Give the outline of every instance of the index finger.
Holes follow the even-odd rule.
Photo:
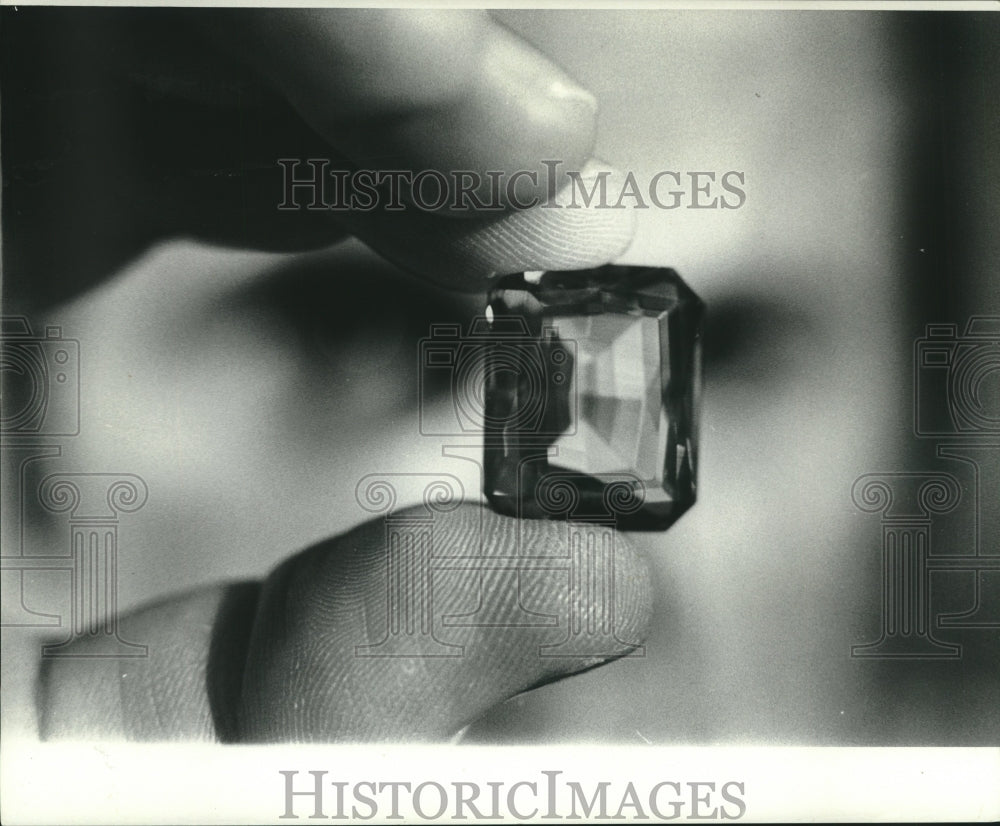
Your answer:
[[[482,12],[465,10],[269,9],[216,12],[201,21],[215,40],[261,72],[323,137],[355,163],[380,169],[421,170],[468,170],[486,181],[488,171],[508,177],[521,170],[537,174],[519,176],[513,193],[519,203],[545,199],[550,184],[542,160],[561,160],[563,173],[580,170],[591,155],[595,138],[596,100],[547,57]]]

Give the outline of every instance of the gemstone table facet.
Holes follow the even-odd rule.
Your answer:
[[[498,512],[522,517],[604,521],[625,529],[665,530],[694,503],[696,490],[698,405],[700,392],[701,331],[704,305],[672,269],[609,265],[591,270],[518,274],[501,279],[488,296],[490,332],[483,356],[485,395],[484,483],[486,496]]]

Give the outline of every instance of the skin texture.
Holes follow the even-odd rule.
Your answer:
[[[52,306],[104,280],[158,239],[180,235],[245,248],[279,250],[319,248],[352,233],[405,270],[454,290],[480,290],[495,274],[527,269],[582,267],[609,260],[624,251],[634,232],[629,210],[542,210],[529,219],[518,211],[384,211],[384,201],[372,211],[276,210],[284,180],[276,159],[331,159],[330,169],[496,172],[505,183],[515,171],[538,172],[538,185],[519,175],[512,190],[520,204],[546,199],[565,182],[565,172],[594,169],[595,100],[534,48],[480,12],[267,10],[199,13],[162,9],[128,12],[98,9],[80,13],[39,10],[11,13],[5,44],[5,107],[18,124],[7,139],[11,158],[8,267],[14,281],[8,295],[23,308]],[[541,160],[561,161],[551,184]],[[501,205],[506,205],[507,184],[499,188]],[[51,57],[38,66],[39,51]]]
[[[540,613],[563,615],[581,595],[572,593],[566,572],[554,566],[535,579],[530,593],[507,592],[503,598],[488,600],[479,626],[448,634],[452,656],[440,657],[433,644],[423,657],[356,656],[357,647],[377,645],[386,633],[385,527],[380,519],[291,557],[262,582],[219,585],[153,605],[125,618],[120,629],[123,638],[147,640],[152,654],[147,660],[57,659],[47,661],[41,676],[42,737],[159,740],[219,739],[231,742],[322,742],[378,740],[435,741],[446,739],[506,698],[629,653],[645,635],[651,614],[650,578],[646,563],[623,535],[617,538],[613,575],[617,585],[616,644],[599,655],[543,657],[542,646],[557,644],[567,631],[549,626],[513,628],[520,595],[523,606]],[[469,504],[435,519],[435,556],[456,558],[473,553],[498,561],[516,547],[525,555],[557,560],[564,553],[566,525],[544,521],[519,522]],[[453,607],[461,609],[474,594],[476,580],[468,575],[438,584],[439,592],[459,596]],[[495,570],[482,581],[483,592],[495,592],[502,576]],[[396,515],[397,520],[424,515],[420,507]],[[611,574],[603,565],[594,570],[597,577]]]
[[[862,745],[994,745],[999,707],[996,631],[947,634],[964,647],[961,660],[905,661],[852,658],[850,647],[879,639],[882,607],[880,520],[850,500],[855,479],[873,471],[946,471],[973,490],[972,467],[913,449],[913,348],[926,323],[963,322],[967,313],[936,304],[920,316],[907,314],[921,284],[952,295],[961,247],[946,240],[973,204],[960,189],[944,201],[928,165],[966,129],[985,147],[990,133],[948,113],[954,90],[936,82],[947,62],[935,44],[944,19],[857,14],[606,11],[506,14],[504,20],[592,88],[601,104],[596,154],[628,167],[643,185],[662,169],[678,171],[660,191],[682,190],[678,209],[601,210],[600,218],[635,215],[639,228],[625,262],[674,266],[708,305],[698,502],[669,532],[629,536],[649,562],[654,604],[643,656],[634,655],[521,694],[487,711],[466,730],[461,742]],[[158,725],[154,713],[128,715],[137,737],[164,738],[179,730],[234,740],[240,731],[241,671],[259,603],[251,589],[226,599],[214,583],[265,579],[296,552],[348,534],[372,515],[358,507],[355,485],[368,473],[448,472],[460,476],[468,496],[482,485],[475,463],[441,456],[441,443],[418,430],[418,411],[437,423],[455,420],[446,383],[430,401],[418,395],[415,366],[418,344],[434,323],[465,323],[482,305],[404,276],[353,241],[333,245],[327,213],[277,212],[274,178],[253,187],[253,158],[272,170],[275,157],[325,157],[337,154],[266,82],[256,85],[189,34],[166,40],[184,51],[191,78],[215,77],[216,85],[177,82],[177,62],[144,49],[149,128],[120,117],[65,131],[66,100],[80,100],[83,113],[102,97],[66,39],[118,59],[120,48],[79,22],[43,30],[68,64],[50,109],[53,129],[79,157],[17,190],[25,214],[47,188],[63,221],[20,218],[5,200],[5,289],[19,301],[37,283],[47,312],[31,316],[35,332],[55,323],[82,344],[81,431],[60,458],[36,462],[26,484],[54,471],[128,471],[148,482],[149,503],[121,520],[120,607],[129,613],[193,590],[205,594],[202,617],[174,640],[199,639],[191,627],[241,629],[226,680],[208,682],[211,644],[198,648],[206,677],[177,683],[158,675],[147,683],[190,686],[202,704],[194,726]],[[40,639],[17,652],[17,628],[4,631],[4,737],[12,736],[22,708],[33,719]],[[691,209],[691,172],[745,171],[746,202],[740,209]],[[85,665],[57,682],[78,705],[62,707],[60,736],[69,736],[134,677],[116,674],[114,692],[74,695]],[[500,658],[437,689],[432,706],[453,706],[473,687],[506,682]],[[154,672],[175,649],[164,637],[186,611],[122,631],[124,639],[149,645]],[[974,517],[966,500],[950,521],[935,522],[935,549],[968,552]],[[39,514],[26,526],[32,552],[67,552],[66,519]],[[160,242],[110,264],[87,255],[124,249],[108,239],[150,219]],[[69,578],[33,582],[28,605],[69,616]],[[934,583],[944,611],[969,607],[968,582]],[[342,722],[366,701],[356,682],[333,703],[314,696]],[[448,579],[456,613],[475,609],[476,583]],[[11,135],[20,123],[40,146],[48,133],[26,109],[0,124]],[[38,73],[4,72],[4,114],[17,95]],[[272,703],[275,723],[296,731],[293,695]],[[502,639],[536,652],[539,628],[512,628]],[[431,234],[422,230],[400,242],[394,258],[425,249]],[[106,145],[111,169],[142,169],[117,180],[92,169]],[[997,301],[968,295],[968,313],[996,313]],[[995,285],[993,258],[981,252],[982,290]],[[6,62],[33,41],[12,36],[0,56]],[[176,690],[155,705],[166,721],[182,693]],[[942,223],[912,222],[913,208],[936,210]],[[969,191],[986,197],[988,177],[977,168]],[[467,221],[420,215],[459,234]],[[474,247],[457,241],[441,273]],[[258,697],[273,695],[267,667],[261,667]],[[423,697],[426,663],[406,689]],[[407,705],[407,695],[392,692],[381,711]],[[524,251],[529,233],[516,243],[478,251]],[[84,270],[97,274],[96,288],[82,292]],[[306,255],[259,252],[319,246]],[[276,738],[258,718],[253,738]],[[452,627],[439,636],[450,641],[472,632]],[[431,737],[411,727],[397,736]]]
[[[607,167],[592,159],[597,102],[554,63],[482,12],[272,10],[241,12],[51,15],[34,12],[12,19],[5,79],[13,78],[11,110],[28,119],[14,138],[13,224],[8,293],[19,309],[49,308],[91,290],[153,239],[179,233],[244,246],[295,250],[332,243],[349,231],[418,278],[463,290],[481,290],[495,275],[523,269],[562,269],[600,265],[623,251],[634,229],[629,211],[508,209],[479,216],[376,211],[344,215],[275,212],[276,157],[329,157],[366,168],[545,172],[541,160],[560,159],[560,172],[582,170],[586,182]],[[518,595],[496,601],[487,625],[459,632],[463,656],[441,660],[355,657],[356,646],[376,643],[385,600],[384,525],[377,520],[292,557],[262,581],[220,584],[160,601],[121,618],[121,636],[149,641],[150,658],[141,660],[63,659],[45,661],[37,687],[43,738],[220,739],[225,741],[444,740],[505,698],[628,653],[642,640],[651,610],[648,570],[624,538],[618,545],[619,643],[597,655],[545,659],[539,646],[559,643],[559,629],[503,627]],[[438,521],[434,554],[455,553],[474,546],[487,556],[503,556],[517,536],[533,553],[558,555],[565,542],[560,524],[515,522],[470,504]],[[526,598],[542,614],[564,614],[573,600],[565,573],[553,568],[536,581]],[[61,55],[41,80],[13,70],[29,61],[40,36]],[[67,179],[32,161],[33,140],[73,171]],[[551,196],[546,180],[535,187],[523,176],[513,194],[519,202]],[[452,588],[460,604],[491,584],[466,577]],[[44,142],[55,133],[71,135],[65,157]],[[218,279],[217,307],[240,306]],[[197,170],[224,168],[237,155],[229,175],[205,175]],[[177,319],[190,318],[180,302]],[[88,106],[64,105],[86,97]]]
[[[593,150],[597,101],[545,56],[480,12],[462,11],[446,14],[425,10],[384,11],[352,10],[333,16],[322,10],[285,11],[262,10],[243,15],[234,27],[225,19],[204,25],[214,39],[260,70],[315,130],[356,163],[406,169],[468,169],[484,175],[487,170],[541,170],[539,159],[561,158],[569,169],[579,169]],[[545,196],[544,186],[531,188],[526,182],[518,196]]]

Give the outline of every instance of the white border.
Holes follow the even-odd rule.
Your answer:
[[[892,748],[564,746],[487,748],[476,746],[241,746],[142,744],[59,745],[10,742],[8,738],[0,755],[0,821],[6,824],[165,823],[290,823],[280,817],[284,807],[282,769],[329,771],[329,776],[350,782],[366,779],[513,782],[539,779],[541,770],[559,770],[572,779],[651,785],[664,780],[725,782],[732,779],[745,783],[746,822],[834,821],[843,822],[939,821],[1000,821],[1000,748]],[[6,6],[239,6],[487,8],[676,9],[999,11],[1000,0],[926,0],[922,2],[880,2],[751,0],[747,2],[644,0],[573,2],[513,0],[475,3],[444,0],[349,2],[152,2],[148,0],[54,0],[0,0]]]
[[[273,7],[394,8],[407,7],[430,8],[539,9],[654,9],[660,8],[700,10],[730,9],[780,10],[819,10],[1000,11],[1000,0],[811,0],[700,0],[623,0],[617,3],[609,0],[490,0],[474,3],[463,0],[370,0],[366,3],[349,0],[291,0],[285,3],[278,0],[210,0],[203,2],[196,0],[89,0],[0,0],[1,6],[118,6],[185,7]]]
[[[295,799],[297,820],[281,819],[285,806],[283,770],[295,770],[306,784],[311,770],[327,771],[323,780],[436,782],[493,782],[544,781],[542,770],[556,771],[590,789],[600,780],[611,781],[615,790],[631,781],[642,794],[660,781],[744,783],[745,822],[808,821],[868,822],[913,821],[995,821],[1000,819],[1000,748],[685,748],[598,746],[499,748],[480,747],[280,746],[235,747],[146,744],[142,745],[34,746],[19,750],[15,761],[6,753],[0,767],[3,785],[2,818],[4,823],[46,824],[63,823],[313,823],[311,798]],[[449,822],[453,810],[434,821],[410,817],[389,822]],[[329,818],[334,792],[328,791],[324,809]],[[536,815],[531,823],[562,823]],[[677,822],[689,819],[689,805]]]

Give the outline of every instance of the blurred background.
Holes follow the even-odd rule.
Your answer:
[[[913,348],[928,323],[964,324],[970,315],[1000,315],[998,145],[1000,23],[995,15],[943,13],[700,11],[517,11],[497,15],[595,93],[600,105],[597,155],[646,181],[659,171],[743,173],[746,201],[739,209],[637,209],[638,233],[622,261],[675,267],[708,305],[699,502],[669,532],[637,535],[655,570],[656,615],[645,653],[514,698],[471,727],[464,739],[479,742],[600,741],[673,744],[994,745],[1000,732],[1000,628],[934,628],[934,637],[963,648],[955,658],[906,660],[851,657],[851,649],[881,636],[882,540],[880,517],[856,508],[850,493],[857,477],[872,472],[944,471],[960,479],[964,504],[932,525],[935,553],[970,554],[974,545],[973,468],[935,455],[936,442],[913,435]],[[461,475],[468,491],[480,485],[473,464],[441,457],[441,444],[417,431],[417,343],[434,322],[463,321],[481,310],[482,296],[455,296],[418,284],[352,241],[302,254],[240,248],[228,240],[226,221],[259,222],[266,236],[276,220],[276,168],[246,169],[243,192],[260,192],[260,215],[211,183],[249,143],[271,140],[276,127],[262,118],[229,136],[189,100],[165,102],[146,82],[123,109],[108,79],[127,15],[158,14],[158,27],[176,24],[165,11],[3,9],[4,315],[26,314],[36,334],[53,324],[80,345],[80,433],[36,442],[62,448],[23,465],[9,448],[4,464],[4,555],[66,548],[66,522],[17,505],[18,494],[52,471],[136,473],[149,487],[149,503],[121,520],[118,600],[121,610],[204,582],[262,575],[287,555],[363,520],[353,489],[366,473],[440,470]],[[67,617],[70,596],[63,573],[30,571],[13,584],[23,601],[4,599],[4,724],[30,727],[38,640],[59,631],[18,627],[24,609]],[[947,571],[932,575],[932,616],[971,608],[975,574]],[[210,193],[199,203],[186,202],[174,181],[183,165],[205,171]],[[314,135],[282,132],[284,157],[313,157]],[[171,228],[171,212],[195,217],[196,234],[150,242]],[[995,527],[999,490],[980,490],[980,521]],[[423,399],[432,415],[448,416],[449,397]],[[1000,600],[995,580],[982,578],[983,599]],[[1000,397],[996,371],[982,390]],[[123,143],[106,142],[109,124]]]

